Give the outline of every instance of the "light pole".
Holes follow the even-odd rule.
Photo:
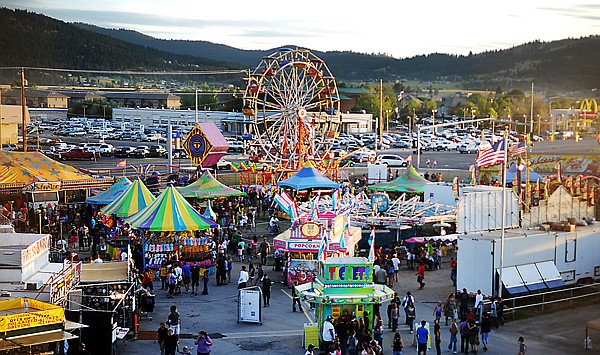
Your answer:
[[[386,109],[385,111],[386,115],[386,128],[388,132],[389,130],[389,114],[391,111],[390,109]]]
[[[103,119],[106,119],[106,107],[108,106],[104,105],[102,106],[103,108]]]
[[[87,105],[82,105],[83,111],[83,116],[85,122],[86,115],[86,111]]]
[[[432,109],[432,125],[435,125],[435,119],[437,111],[437,109]],[[436,130],[434,127],[433,131],[434,137],[436,134]]]

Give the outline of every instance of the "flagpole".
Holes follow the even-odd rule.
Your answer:
[[[507,176],[506,168],[508,159],[507,138],[508,134],[508,130],[505,130],[503,140],[504,138],[504,151],[502,173],[502,205],[501,228],[501,243],[499,269],[499,285],[497,291],[497,296],[500,297],[502,296],[502,284],[504,258],[505,240],[506,211],[506,174]],[[521,172],[517,170],[517,175]]]

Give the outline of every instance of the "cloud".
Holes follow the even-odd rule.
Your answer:
[[[295,32],[284,31],[272,30],[246,30],[241,33],[236,35],[241,37],[262,38],[297,38],[312,37],[316,37],[321,36],[317,33]]]
[[[583,20],[596,21],[600,20],[600,4],[574,4],[567,7],[542,7],[538,10],[549,12],[559,16],[563,16]]]

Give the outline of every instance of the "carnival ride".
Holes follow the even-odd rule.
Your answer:
[[[330,160],[331,139],[337,136],[341,121],[339,111],[339,99],[335,79],[324,61],[308,50],[284,48],[262,59],[258,66],[249,74],[248,81],[243,100],[244,104],[243,111],[246,121],[244,139],[248,141],[250,161],[267,165],[266,170],[274,173],[280,178],[285,178],[291,172],[300,169],[305,161],[325,162]],[[327,162],[318,166],[323,170],[332,170],[332,163]],[[257,173],[249,168],[246,173]]]

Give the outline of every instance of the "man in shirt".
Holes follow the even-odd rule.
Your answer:
[[[272,283],[271,279],[270,279],[268,274],[264,274],[262,278],[262,287],[263,295],[264,307],[269,307],[270,305],[270,299]]]
[[[187,263],[184,263],[182,267],[181,266],[182,272],[183,282],[185,289],[185,293],[189,293],[189,289],[191,278],[191,269],[190,265],[186,262]]]
[[[259,246],[259,250],[261,262],[262,265],[266,265],[267,260],[267,256],[270,250],[270,245],[268,242],[267,238],[265,237]]]
[[[481,315],[481,311],[483,306],[483,301],[484,297],[481,291],[482,290],[477,290],[477,292],[475,296],[475,302],[474,307],[476,311],[477,314]]]
[[[242,266],[241,269],[238,280],[238,290],[247,287],[247,283],[249,278],[248,272],[246,270],[246,266]]]
[[[331,323],[332,317],[328,315],[323,325],[322,332],[322,338],[323,340],[321,349],[329,352],[331,345],[334,345],[333,344],[335,337],[335,333],[333,324]]]
[[[391,260],[393,264],[394,270],[394,281],[397,282],[398,280],[398,274],[400,265],[400,261],[396,254],[394,254],[392,259]]]
[[[453,286],[456,287],[457,277],[457,262],[455,258],[453,257],[451,257],[450,263],[451,273],[450,278],[453,282]]]
[[[428,342],[429,332],[425,326],[426,326],[426,321],[422,319],[421,323],[421,327],[418,328],[416,332],[417,336],[417,354],[419,355],[422,353],[424,354],[422,355],[426,355]]]
[[[425,285],[424,281],[425,267],[423,264],[424,263],[419,263],[419,265],[417,269],[417,281],[419,284],[420,285],[419,290],[423,289]]]

